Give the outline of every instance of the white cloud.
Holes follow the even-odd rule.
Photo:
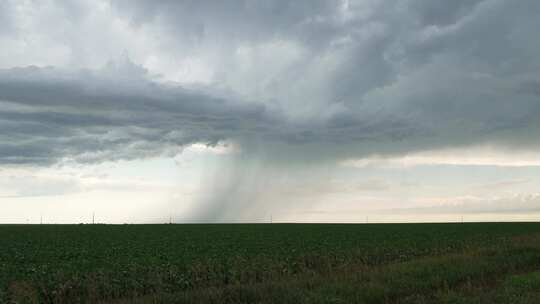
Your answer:
[[[374,156],[356,159],[350,159],[339,162],[343,166],[348,166],[362,168],[372,166],[392,167],[397,168],[420,166],[485,166],[508,167],[536,167],[540,166],[540,153],[533,151],[515,151],[508,149],[502,149],[494,147],[482,146],[477,147],[457,148],[418,152],[394,157]]]

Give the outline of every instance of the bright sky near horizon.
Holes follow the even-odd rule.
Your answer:
[[[90,222],[95,212],[97,222],[118,223],[263,221],[368,222],[540,220],[540,42],[537,32],[540,27],[540,2],[536,0],[404,0],[400,1],[348,0],[117,1],[97,0],[65,1],[0,0],[0,223],[69,223]]]

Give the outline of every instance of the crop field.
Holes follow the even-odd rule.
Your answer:
[[[159,225],[0,225],[0,303],[540,303],[540,223],[465,223],[459,224],[221,224]]]

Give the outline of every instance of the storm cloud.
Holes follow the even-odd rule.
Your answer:
[[[48,165],[64,161],[97,162],[179,153],[184,147],[194,143],[213,145],[222,141],[236,142],[245,153],[265,153],[269,159],[299,161],[303,159],[335,160],[373,155],[397,155],[417,151],[486,143],[523,149],[533,149],[539,145],[540,85],[540,43],[535,34],[540,25],[540,4],[535,1],[430,1],[411,0],[398,2],[360,1],[298,1],[288,4],[278,1],[245,1],[211,2],[189,1],[120,1],[102,5],[110,19],[99,18],[95,31],[85,33],[90,38],[117,39],[94,54],[88,55],[87,46],[72,34],[89,30],[87,24],[97,18],[90,8],[92,3],[75,4],[41,3],[42,14],[26,5],[10,1],[1,3],[4,28],[0,33],[12,62],[21,62],[26,55],[31,66],[14,65],[2,56],[0,75],[0,162],[4,164],[27,164]],[[47,17],[66,17],[73,27],[63,29],[67,38],[58,37],[60,24],[40,27],[26,21],[31,14],[37,14],[36,20]],[[16,48],[27,37],[40,37],[52,62],[40,59],[39,50]],[[155,48],[138,48],[123,36],[137,35]],[[174,69],[182,70],[186,64],[192,71],[200,69],[203,76],[188,73],[175,81]],[[123,31],[98,32],[104,27],[121,22]],[[178,64],[170,69],[162,67],[172,62]]]

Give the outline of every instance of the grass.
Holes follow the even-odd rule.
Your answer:
[[[157,225],[0,225],[0,303],[280,303],[540,303],[540,223],[473,223],[467,224],[387,224],[355,225],[305,224]]]

